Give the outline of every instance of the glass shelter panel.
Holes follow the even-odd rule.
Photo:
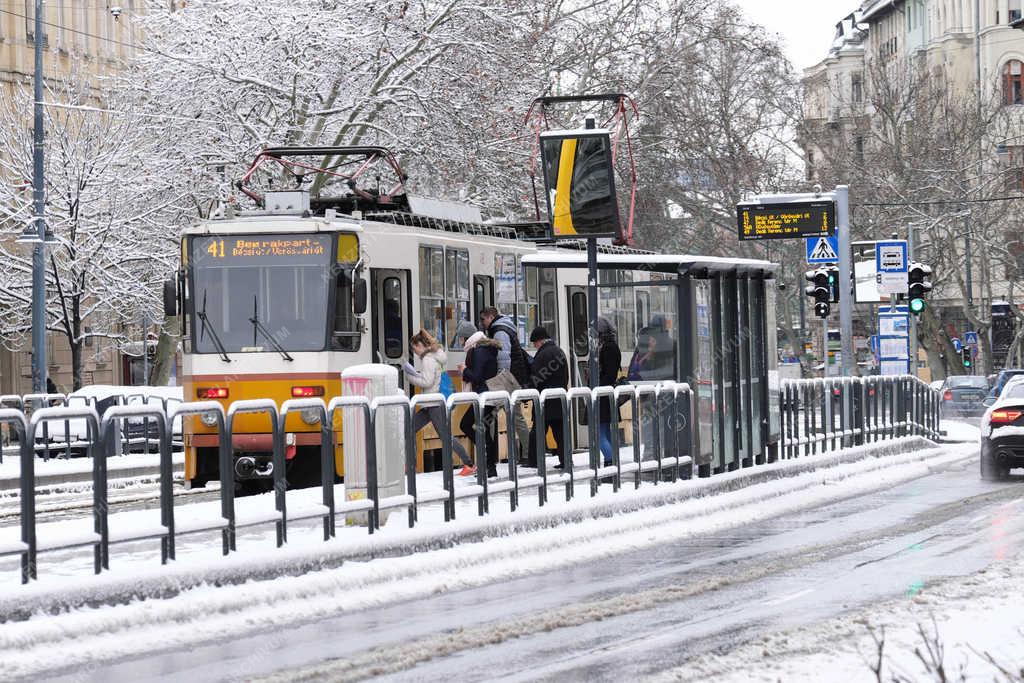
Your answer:
[[[700,451],[694,462],[699,465],[710,464],[712,457],[714,412],[714,350],[712,334],[711,297],[712,280],[692,280],[694,304],[694,373],[690,381],[696,403],[695,412],[699,434]]]

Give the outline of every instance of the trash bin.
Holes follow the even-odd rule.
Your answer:
[[[403,494],[405,490],[405,435],[402,406],[383,406],[377,411],[376,440],[377,478],[380,499]],[[344,471],[346,501],[361,500],[368,498],[366,458],[366,426],[361,407],[346,407],[342,409]],[[401,394],[397,368],[384,364],[365,364],[348,368],[342,372],[342,396],[364,396],[370,399]],[[367,525],[367,517],[364,512],[347,515],[347,525]],[[387,512],[382,510],[380,522],[382,526],[387,521]]]

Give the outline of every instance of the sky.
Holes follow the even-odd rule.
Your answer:
[[[798,72],[821,61],[826,55],[834,37],[835,24],[861,5],[861,0],[734,0],[753,21],[763,26],[769,31],[782,36],[788,57]]]

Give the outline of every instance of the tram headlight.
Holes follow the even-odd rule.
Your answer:
[[[212,412],[205,412],[201,414],[201,421],[204,425],[208,427],[212,427],[217,426],[218,422],[216,413]]]
[[[300,411],[301,418],[306,424],[311,425],[319,424],[321,420],[320,411],[315,408],[307,408]]]

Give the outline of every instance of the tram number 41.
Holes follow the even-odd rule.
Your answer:
[[[212,241],[206,250],[213,258],[225,258],[224,245],[224,239]]]

